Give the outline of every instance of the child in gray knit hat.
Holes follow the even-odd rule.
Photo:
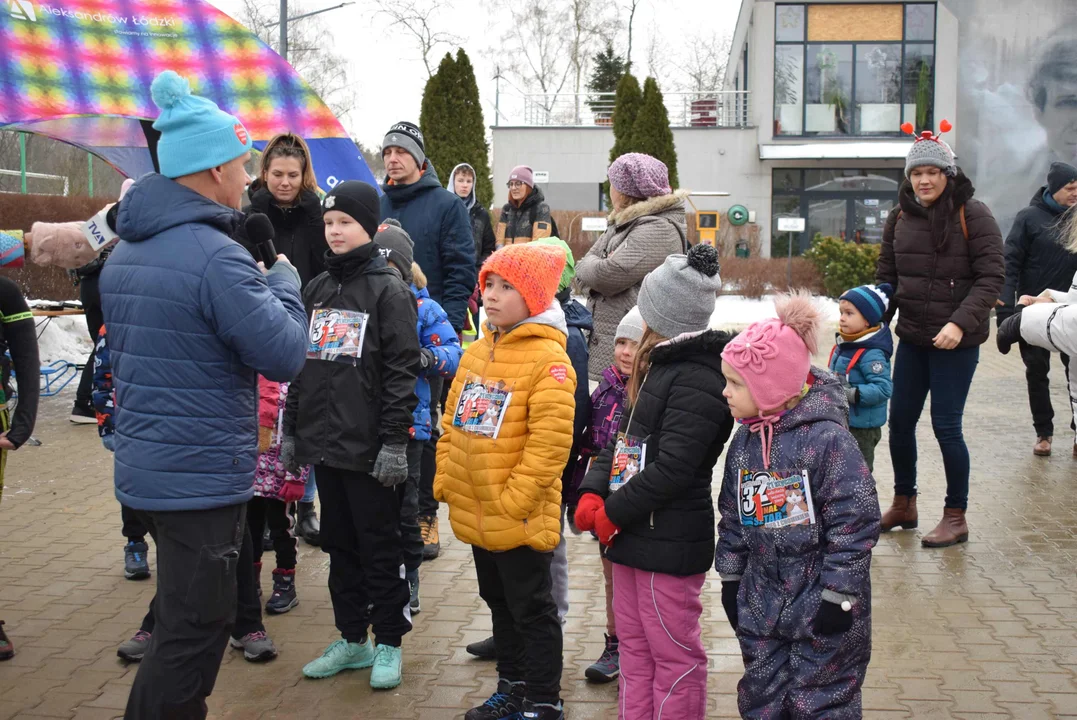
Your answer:
[[[665,338],[673,338],[686,333],[700,332],[707,329],[714,310],[716,297],[721,288],[721,281],[717,251],[711,245],[699,244],[690,249],[687,255],[676,254],[668,256],[663,264],[644,277],[637,301],[638,309],[647,327]]]

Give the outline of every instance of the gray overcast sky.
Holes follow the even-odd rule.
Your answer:
[[[360,0],[354,5],[321,15],[334,37],[335,49],[347,57],[351,64],[350,75],[356,89],[357,105],[346,125],[355,137],[368,146],[377,146],[390,125],[399,120],[418,120],[422,93],[427,77],[417,49],[400,29],[387,29],[385,19],[373,17],[369,2]],[[657,32],[667,50],[666,58],[673,56],[686,28],[695,28],[716,38],[733,32],[741,0],[643,0],[637,14],[633,39],[635,72],[639,77],[646,75],[647,51],[653,33]],[[441,13],[441,25],[437,28],[457,35],[475,66],[486,124],[494,125],[495,65],[484,53],[496,47],[497,27],[489,21],[491,14],[476,0],[456,0],[451,11]],[[242,0],[209,0],[217,7],[235,18],[241,17]],[[502,82],[503,111],[512,109],[514,97],[520,94]],[[312,10],[337,4],[338,0],[306,0],[304,10]],[[448,48],[442,47],[431,62],[434,66]],[[275,0],[260,0],[275,7]]]

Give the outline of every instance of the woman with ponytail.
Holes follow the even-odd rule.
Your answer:
[[[579,529],[595,531],[613,567],[613,607],[619,642],[620,664],[619,719],[649,719],[659,717],[700,720],[706,716],[707,657],[700,635],[701,592],[714,548],[714,514],[711,490],[713,470],[734,425],[723,395],[720,354],[730,338],[727,334],[707,329],[721,284],[716,250],[709,245],[697,245],[686,255],[672,255],[643,279],[637,305],[645,325],[628,386],[630,407],[623,412],[619,431],[596,459],[582,482],[575,519]]]
[[[730,444],[718,507],[721,515],[715,565],[722,579],[722,604],[741,645],[746,672],[738,685],[738,707],[743,718],[771,718],[852,720],[862,718],[861,690],[871,653],[870,558],[879,535],[880,511],[874,482],[856,442],[845,426],[848,407],[844,388],[838,377],[810,366],[811,356],[817,352],[821,314],[807,292],[777,299],[778,318],[754,323],[724,347],[721,359],[729,410],[741,425]]]

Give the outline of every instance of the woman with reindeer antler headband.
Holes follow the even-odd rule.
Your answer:
[[[895,356],[890,421],[890,450],[895,476],[895,494],[892,506],[882,516],[881,530],[917,528],[917,448],[915,431],[929,392],[932,396],[931,413],[932,426],[943,457],[947,486],[942,522],[922,539],[924,547],[944,547],[967,541],[969,532],[965,517],[968,497],[970,462],[962,431],[963,410],[979,357],[979,347],[989,338],[989,317],[1004,283],[1003,243],[1000,230],[988,207],[974,198],[973,184],[956,165],[954,151],[939,137],[953,126],[943,119],[939,135],[927,130],[917,136],[907,155],[906,180],[899,190],[900,209],[888,216],[877,271],[877,281],[891,284],[896,290],[885,321],[899,311],[896,333],[901,341]],[[911,122],[901,128],[913,135]]]

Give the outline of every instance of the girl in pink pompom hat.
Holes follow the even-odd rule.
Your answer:
[[[880,511],[874,481],[853,437],[846,428],[848,408],[844,387],[836,376],[811,366],[811,357],[817,350],[822,315],[807,292],[781,297],[776,301],[777,318],[755,323],[727,345],[721,354],[730,411],[742,426],[731,441],[718,507],[721,515],[715,565],[722,579],[722,604],[741,646],[746,671],[738,686],[738,704],[742,717],[862,718],[861,689],[871,652],[870,558],[879,535]]]

